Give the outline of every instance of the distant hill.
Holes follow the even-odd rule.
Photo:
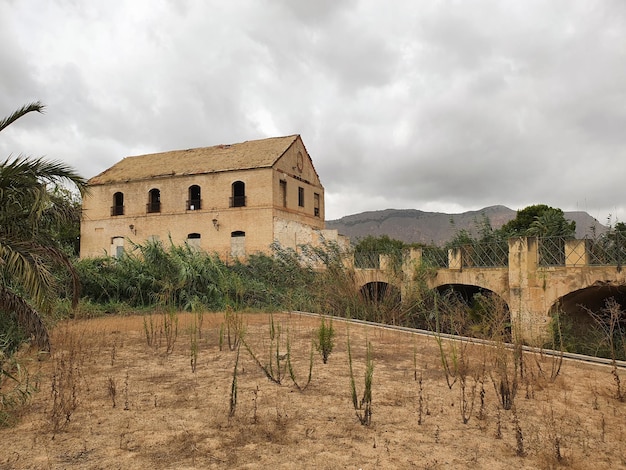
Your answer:
[[[441,245],[452,239],[457,231],[464,229],[476,235],[476,225],[482,221],[485,215],[495,230],[516,217],[516,211],[501,205],[497,205],[474,211],[470,211],[458,214],[451,214],[435,212],[427,212],[411,209],[396,210],[392,209],[365,212],[348,216],[335,220],[326,221],[326,228],[335,229],[354,240],[370,235],[375,236],[387,235],[391,238],[400,240],[406,243],[420,243]],[[587,213],[582,211],[564,212],[566,219],[576,222],[576,238],[582,238],[592,235],[594,226],[597,234],[602,233],[608,229]]]

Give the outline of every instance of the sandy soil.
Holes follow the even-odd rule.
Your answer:
[[[525,355],[525,379],[519,386],[513,410],[501,410],[491,375],[495,349],[478,347],[472,351],[467,386],[469,400],[475,383],[474,407],[466,424],[462,422],[460,382],[448,388],[436,342],[432,338],[380,328],[335,321],[336,345],[327,364],[315,353],[311,383],[301,392],[287,375],[280,385],[270,381],[245,349],[241,349],[237,371],[237,399],[233,417],[228,416],[236,352],[219,348],[219,331],[225,315],[207,312],[204,316],[195,373],[191,367],[191,314],[178,314],[178,334],[172,354],[167,354],[164,337],[159,347],[148,346],[142,317],[114,317],[76,321],[58,326],[53,333],[55,349],[50,357],[40,361],[30,355],[21,359],[38,383],[39,389],[14,428],[0,430],[0,469],[50,469],[73,468],[98,469],[270,468],[363,469],[386,468],[458,469],[575,468],[613,469],[626,467],[626,404],[611,397],[615,387],[609,368],[565,362],[556,381],[541,377],[538,364],[549,374],[552,360]],[[320,318],[288,314],[274,314],[274,324],[281,327],[282,339],[290,338],[294,370],[299,384],[306,383],[310,345]],[[361,425],[351,401],[347,344],[349,333],[357,391],[363,394],[366,341],[372,342],[374,364],[372,425]],[[269,361],[269,314],[247,314],[245,318],[247,344],[263,363]],[[481,408],[480,377],[484,377],[484,404]],[[153,315],[155,324],[163,320],[161,315]],[[481,375],[483,359],[488,367]]]

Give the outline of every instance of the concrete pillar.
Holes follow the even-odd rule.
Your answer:
[[[403,257],[402,270],[401,295],[402,302],[409,297],[411,289],[415,287],[415,278],[416,270],[421,266],[422,256],[422,248],[410,248],[410,249],[407,255]]]
[[[565,240],[565,258],[566,266],[569,267],[585,266],[589,264],[589,257],[588,253],[586,249],[586,240]]]
[[[538,258],[538,243],[535,237],[522,237],[509,239],[509,308],[510,312],[513,338],[519,338],[525,343],[533,345],[540,345],[550,338],[549,319],[544,305],[545,289],[543,276],[539,275],[537,262]]]
[[[391,256],[389,255],[383,254],[379,254],[378,257],[378,261],[379,269],[384,271],[389,269],[391,265]]]
[[[448,250],[448,266],[450,270],[456,271],[460,271],[462,268],[462,251],[460,247],[455,247],[457,248],[452,248]]]
[[[349,256],[342,256],[342,262],[345,268],[349,270],[354,269],[355,263],[354,259],[354,255],[353,254]]]

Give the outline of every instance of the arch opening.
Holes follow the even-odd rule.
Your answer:
[[[154,188],[149,191],[147,209],[147,213],[157,213],[161,211],[160,204],[160,191],[161,190]]]
[[[246,233],[243,231],[232,231],[231,234],[231,257],[236,258],[245,257],[246,255],[245,240],[246,242]]]
[[[497,338],[506,341],[511,341],[511,324],[509,307],[502,297],[495,292],[479,286],[460,284],[447,284],[436,287],[438,301],[436,310],[439,316],[439,327],[442,332],[489,339]]]
[[[113,196],[113,204],[111,208],[111,216],[117,216],[124,215],[124,194],[121,192],[116,192]]]
[[[557,346],[561,346],[567,351],[596,356],[611,357],[611,352],[607,332],[603,327],[608,327],[610,322],[612,313],[617,315],[617,324],[613,339],[619,358],[626,359],[626,347],[623,336],[626,331],[626,285],[617,286],[608,284],[592,286],[572,292],[560,298],[551,306],[549,313],[553,320],[552,325],[553,342]]]
[[[364,285],[360,288],[360,293],[365,301],[378,304],[383,303],[399,303],[401,299],[400,289],[388,283],[379,281],[373,281],[375,282],[370,282]]]
[[[193,211],[194,210],[201,210],[201,189],[199,185],[193,185],[188,188],[187,210]]]
[[[193,232],[195,233],[189,233],[186,240],[187,246],[195,250],[199,250],[201,245],[201,234],[199,233]]]
[[[232,195],[230,201],[230,207],[246,207],[246,202],[245,183],[241,181],[235,181],[232,185]]]

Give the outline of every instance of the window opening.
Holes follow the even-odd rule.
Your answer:
[[[302,187],[298,187],[298,203],[299,207],[304,207],[304,188]]]
[[[236,258],[239,257],[245,257],[245,232],[241,231],[232,231],[231,234],[231,256]]]
[[[124,194],[121,192],[116,192],[113,196],[113,205],[111,208],[111,215],[114,216],[124,215]]]
[[[201,235],[198,233],[189,233],[187,236],[187,245],[194,250],[199,250],[200,248],[201,239]]]
[[[149,191],[149,201],[147,205],[147,213],[157,213],[161,211],[160,204],[160,190],[155,188]]]
[[[120,258],[124,253],[124,237],[116,236],[111,239],[111,256],[112,256],[116,258]]]
[[[282,207],[287,207],[287,182],[284,180],[280,180],[279,184],[279,188],[280,198],[282,205]]]
[[[316,217],[320,217],[320,196],[318,193],[314,193],[314,216]]]
[[[232,184],[232,196],[230,200],[230,207],[246,207],[245,183],[241,181],[237,181]]]
[[[189,187],[188,191],[187,210],[201,210],[201,187],[197,185],[193,185]]]

